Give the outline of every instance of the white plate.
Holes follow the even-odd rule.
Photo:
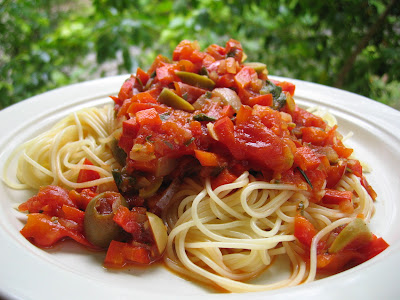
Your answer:
[[[296,103],[305,107],[317,105],[327,108],[338,118],[340,133],[355,132],[348,144],[355,149],[358,158],[368,163],[374,170],[366,176],[378,194],[376,205],[376,213],[370,226],[376,235],[384,237],[390,246],[387,250],[369,261],[348,271],[311,283],[275,291],[249,294],[223,294],[215,293],[191,282],[174,275],[160,265],[142,270],[108,271],[101,266],[104,253],[89,253],[84,249],[72,243],[64,243],[51,250],[42,250],[29,243],[19,232],[23,225],[25,216],[14,209],[16,205],[26,200],[30,193],[12,190],[0,183],[0,296],[13,299],[97,299],[134,299],[134,297],[145,296],[149,299],[161,298],[166,299],[174,299],[185,298],[198,299],[205,296],[209,299],[245,299],[250,296],[255,299],[392,299],[400,295],[400,285],[398,281],[400,265],[400,171],[400,139],[398,135],[400,128],[400,112],[364,97],[340,90],[297,80],[275,77],[279,80],[287,80],[296,84]],[[3,170],[4,162],[16,146],[47,128],[69,113],[84,107],[110,103],[109,95],[115,95],[128,75],[124,75],[81,83],[61,88],[39,95],[0,111],[0,170]]]

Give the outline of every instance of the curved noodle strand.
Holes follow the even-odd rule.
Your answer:
[[[290,185],[272,184],[255,180],[248,172],[244,172],[234,183],[223,185],[212,191],[209,178],[202,184],[196,184],[191,180],[186,180],[182,186],[181,191],[175,195],[178,204],[170,208],[165,217],[170,230],[165,258],[165,263],[173,270],[206,283],[213,283],[231,292],[261,291],[296,285],[314,280],[316,273],[316,254],[318,242],[337,227],[348,223],[363,211],[367,217],[373,212],[369,197],[355,176],[346,176],[342,179],[351,191],[355,191],[354,203],[358,203],[353,213],[345,214],[337,207],[330,208],[308,201],[307,192]],[[314,224],[318,232],[312,243],[309,263],[304,262],[305,248],[294,238],[294,218],[298,211],[299,202],[303,203],[304,213]],[[288,278],[268,284],[254,284],[248,281],[272,265],[278,256],[286,258],[291,264],[291,274]]]
[[[7,162],[3,176],[5,183],[15,189],[24,189],[29,188],[38,189],[42,186],[49,185],[59,185],[71,189],[84,188],[103,185],[108,186],[113,185],[112,169],[117,168],[118,164],[113,156],[110,144],[113,140],[112,136],[113,130],[113,105],[107,105],[101,108],[94,107],[81,110],[68,116],[56,124],[49,130],[25,143],[16,150]],[[100,178],[89,182],[77,183],[78,173],[83,169],[99,172]],[[7,177],[7,170],[13,158],[19,154],[16,176],[21,183],[14,183]],[[90,160],[94,165],[84,165],[85,159]]]

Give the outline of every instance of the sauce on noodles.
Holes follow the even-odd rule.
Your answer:
[[[75,113],[35,139],[21,146],[17,174],[21,184],[7,183],[14,188],[39,188],[38,194],[19,206],[20,211],[29,211],[27,223],[21,232],[31,242],[41,247],[48,247],[65,238],[71,238],[88,247],[107,250],[104,263],[105,267],[120,268],[127,265],[148,265],[161,260],[176,273],[233,292],[261,291],[296,285],[314,280],[320,274],[333,274],[362,263],[384,250],[389,245],[369,231],[367,224],[373,215],[376,193],[366,180],[360,162],[351,156],[353,150],[345,146],[332,116],[324,119],[296,105],[294,100],[295,86],[288,82],[278,82],[269,78],[266,66],[261,63],[245,63],[246,56],[240,42],[230,39],[225,46],[211,45],[202,52],[196,42],[182,41],[173,52],[172,60],[159,55],[147,71],[140,69],[123,83],[118,96],[113,96],[114,107],[95,108]],[[267,284],[254,284],[250,281],[283,256],[291,265],[291,274],[287,279]]]

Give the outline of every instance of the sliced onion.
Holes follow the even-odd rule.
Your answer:
[[[212,97],[219,97],[223,103],[227,105],[231,105],[233,109],[234,109],[236,113],[240,108],[242,104],[236,92],[229,88],[215,88],[212,92]]]
[[[146,146],[141,144],[134,144],[134,145],[131,150],[130,153],[129,157],[133,160],[138,161],[144,161],[142,162],[150,161],[156,158],[154,153],[153,152],[149,152]]]
[[[214,140],[218,141],[219,139],[214,129],[214,124],[210,122],[208,123],[207,124],[207,128],[210,135]]]

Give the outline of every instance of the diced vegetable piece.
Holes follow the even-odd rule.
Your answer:
[[[128,263],[149,264],[151,263],[149,250],[148,250],[141,246],[137,246],[113,240],[110,245],[107,251],[106,257],[103,264],[107,267],[122,268]]]
[[[157,192],[163,181],[163,177],[157,177],[155,180],[150,183],[151,184],[147,186],[140,189],[139,190],[139,196],[143,198],[148,198],[152,196]]]
[[[276,85],[281,87],[284,92],[289,92],[292,97],[294,94],[295,89],[295,85],[291,83],[286,81],[284,81],[276,83]]]
[[[300,215],[295,216],[294,227],[294,236],[303,244],[309,247],[311,246],[312,240],[314,236],[315,236],[317,232],[313,225],[304,217]]]
[[[296,152],[294,157],[294,161],[303,171],[310,170],[317,168],[320,164],[321,162],[317,155],[313,150],[308,147],[303,146],[296,149]]]
[[[222,163],[221,159],[219,158],[217,154],[211,152],[200,150],[195,150],[194,149],[196,158],[197,158],[202,166],[212,167],[221,165]]]
[[[100,176],[98,172],[93,170],[87,169],[81,169],[79,172],[77,180],[77,183],[82,183],[92,181],[100,178]],[[92,166],[93,164],[91,161],[86,158],[85,157],[84,164],[84,165],[88,166]],[[98,186],[93,186],[89,188],[93,191],[96,191],[97,187]],[[83,190],[81,189],[77,189],[78,192],[80,192]]]
[[[131,150],[129,155],[130,159],[141,162],[148,162],[156,158],[155,154],[154,153],[154,147],[151,143],[147,142],[144,144],[134,144]]]
[[[214,88],[215,84],[215,82],[206,76],[194,73],[182,71],[177,71],[176,74],[182,81],[183,82],[190,85],[196,86],[196,87],[210,90]]]
[[[351,191],[340,191],[327,188],[325,192],[325,194],[322,200],[324,204],[335,204],[339,205],[341,203],[339,202],[346,201],[351,202],[352,198],[352,194],[353,195]]]
[[[368,243],[372,238],[372,234],[363,220],[359,218],[357,218],[352,221],[341,231],[332,244],[329,249],[329,253],[336,253],[340,251],[351,244],[356,241],[358,245],[363,245]]]
[[[212,97],[218,97],[221,99],[222,103],[226,105],[230,105],[235,111],[236,112],[239,110],[242,105],[241,101],[236,92],[229,88],[215,88],[212,92]]]
[[[262,73],[263,71],[267,71],[267,65],[263,63],[257,62],[249,62],[242,64],[245,66],[253,68],[257,73]]]
[[[197,121],[201,122],[203,121],[212,122],[217,120],[213,117],[207,115],[203,113],[200,113],[194,116],[193,117],[194,120]]]
[[[286,106],[288,110],[290,113],[294,112],[294,111],[296,107],[295,101],[294,100],[292,96],[293,95],[288,92],[286,94]]]
[[[154,175],[157,177],[161,177],[165,176],[169,174],[175,169],[177,165],[177,161],[175,158],[167,157],[162,157],[158,159],[157,160],[157,161]]]
[[[211,183],[212,189],[216,189],[218,187],[222,185],[231,183],[235,181],[238,177],[225,168],[219,173],[217,177],[213,179]]]
[[[153,233],[154,239],[156,243],[159,254],[163,253],[166,247],[168,236],[166,228],[162,220],[156,215],[150,212],[146,212],[147,218],[148,216],[149,223]]]
[[[188,102],[184,99],[175,94],[173,91],[167,88],[164,88],[160,94],[158,100],[158,101],[167,105],[174,108],[183,110],[188,111],[194,111],[194,107]]]
[[[273,105],[273,98],[272,94],[264,94],[266,95],[261,95],[254,97],[250,99],[248,104],[253,107],[254,105],[271,106]]]
[[[93,198],[89,203],[85,211],[84,224],[85,237],[94,245],[105,249],[110,243],[114,239],[121,233],[121,229],[113,220],[114,215],[120,206],[128,206],[124,198],[119,193],[111,192],[105,192]]]

